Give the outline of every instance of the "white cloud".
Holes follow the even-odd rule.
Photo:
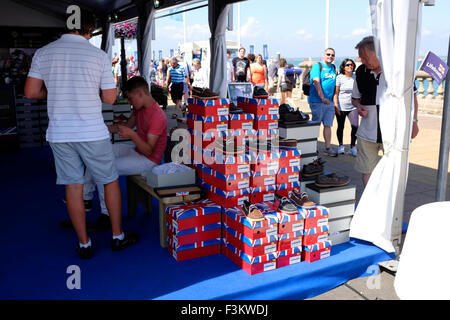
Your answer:
[[[260,22],[254,17],[249,17],[247,21],[242,25],[241,26],[241,37],[244,38],[260,38],[263,32],[263,28]]]
[[[350,33],[342,36],[343,39],[349,39],[355,37],[359,37],[364,35],[368,35],[369,34],[369,30],[365,28],[358,28],[356,29],[355,29]]]
[[[314,36],[306,30],[304,29],[302,29],[295,32],[295,34],[299,39],[303,40],[307,40],[312,38]]]
[[[428,36],[432,34],[431,30],[424,28],[422,30],[422,36]]]

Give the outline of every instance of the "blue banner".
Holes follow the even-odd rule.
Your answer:
[[[173,57],[174,55],[174,49],[170,49],[170,57]]]
[[[269,59],[268,46],[269,45],[265,44],[263,46],[263,59],[265,60]]]
[[[254,45],[250,45],[249,48],[249,53],[254,54]]]
[[[162,50],[159,50],[159,60],[162,60]]]

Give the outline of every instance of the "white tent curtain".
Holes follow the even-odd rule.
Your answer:
[[[406,187],[408,168],[408,153],[412,121],[413,103],[413,87],[418,44],[420,34],[419,30],[421,11],[419,0],[370,0],[377,54],[381,61],[387,87],[380,101],[380,125],[383,141],[384,155],[372,173],[369,181],[361,197],[351,224],[350,237],[356,238],[368,241],[388,252],[396,252],[395,248],[392,242],[392,233],[401,233],[404,195]]]
[[[105,48],[105,51],[110,60],[111,61],[113,57],[111,56],[113,55],[112,48],[115,42],[114,26],[113,25],[109,23],[108,26],[109,31],[107,37]]]
[[[153,30],[151,29],[155,27],[155,25],[153,22],[154,16],[156,12],[153,8],[153,6],[150,6],[150,11],[142,40],[142,45],[141,49],[142,55],[139,60],[139,69],[141,76],[145,78],[148,82],[149,78],[150,68],[150,62],[152,59],[152,48],[151,50],[152,34]]]
[[[222,97],[226,97],[227,93],[226,70],[226,40],[225,35],[228,19],[228,12],[231,4],[228,5],[218,1],[209,0],[209,24],[211,33],[210,46],[211,50],[210,71],[210,88],[213,92],[217,93]]]

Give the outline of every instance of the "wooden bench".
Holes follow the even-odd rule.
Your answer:
[[[201,193],[192,194],[181,196],[176,196],[167,192],[165,196],[163,192],[158,193],[155,189],[148,185],[145,179],[140,175],[131,175],[126,177],[128,208],[128,215],[133,218],[136,214],[139,203],[142,203],[145,212],[149,214],[153,211],[152,198],[155,197],[159,203],[159,222],[160,244],[162,248],[168,247],[167,238],[167,234],[166,217],[165,212],[167,207],[171,205],[194,201],[201,198]],[[201,190],[197,187],[191,187],[191,188],[195,188],[199,191]]]

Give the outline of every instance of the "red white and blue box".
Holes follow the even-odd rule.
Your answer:
[[[289,196],[290,191],[295,190],[300,190],[300,182],[298,181],[293,181],[295,182],[290,182],[281,184],[277,184],[277,193],[282,196],[286,197],[290,197]]]
[[[203,173],[202,177],[204,182],[210,185],[226,191],[233,190],[241,189],[250,187],[250,181],[251,173],[247,172],[225,175],[206,166],[203,166]]]
[[[194,114],[204,116],[218,116],[222,115],[227,116],[229,115],[229,100],[223,98],[210,100],[206,100],[194,98],[188,98],[188,112]]]
[[[278,235],[272,235],[268,237],[260,238],[256,239],[252,239],[238,232],[229,226],[225,225],[224,230],[223,237],[226,243],[229,243],[242,252],[248,255],[253,256],[259,256],[275,252],[277,251],[278,243]]]
[[[166,222],[172,226],[173,230],[179,231],[193,228],[205,225],[213,224],[221,222],[221,207],[215,203],[209,200],[201,200],[193,202],[169,206],[166,209]]]
[[[184,245],[176,244],[172,238],[168,238],[168,250],[177,261],[181,261],[212,255],[221,253],[221,240],[220,238],[198,242]]]
[[[229,128],[234,130],[238,129],[253,130],[253,122],[255,117],[253,114],[247,113],[231,113],[229,116]]]
[[[287,167],[299,167],[301,166],[300,162],[301,152],[297,149],[292,148],[288,149],[285,149],[281,146],[279,150],[280,156],[279,158],[280,168]]]
[[[266,172],[267,174],[262,173],[264,172],[258,171],[252,171],[251,174],[250,184],[252,188],[260,186],[264,186],[275,185],[276,183],[276,175],[277,177],[276,171],[270,171]]]
[[[205,189],[206,197],[221,206],[225,208],[237,207],[243,204],[244,200],[249,200],[251,192],[251,188],[245,188],[236,190],[232,190],[226,191],[213,186],[203,182],[202,184],[202,188]]]
[[[302,261],[302,247],[293,247],[295,248],[284,250],[279,252],[279,255],[277,259],[277,268],[278,268],[298,263]]]
[[[303,241],[303,245],[312,245],[318,242],[322,241],[329,240],[329,230],[328,225],[324,225],[322,226],[313,228],[305,229],[304,230]]]
[[[219,222],[213,224],[205,225],[183,230],[178,230],[171,225],[173,224],[167,223],[168,231],[168,237],[172,239],[174,244],[182,245],[214,239],[221,238],[221,223]]]
[[[264,214],[265,220],[261,221],[252,221],[248,220],[240,207],[232,207],[234,208],[223,209],[222,220],[225,225],[230,227],[238,232],[251,239],[258,239],[275,235],[278,235],[278,219],[276,215],[272,212],[261,212]]]
[[[250,160],[248,154],[232,155],[225,155],[219,152],[209,153],[204,152],[203,156],[204,164],[213,169],[225,175],[247,172],[251,171],[250,170]]]
[[[297,182],[299,182],[300,173],[299,172],[296,172],[292,173],[285,173],[287,174],[282,173],[278,173],[276,176],[276,184],[279,185]],[[284,169],[286,168],[281,168]],[[280,170],[283,171],[285,170]]]
[[[279,103],[277,99],[257,99],[253,98],[237,97],[237,107],[242,108],[243,112],[252,114],[257,115],[279,115]]]
[[[301,247],[303,244],[303,230],[299,230],[294,232],[279,234],[278,249],[278,251],[281,251],[291,249],[297,247]]]
[[[262,186],[252,187],[252,190],[250,199],[250,203],[254,203],[254,204],[263,202],[272,201],[275,199],[276,187],[275,185],[268,185],[266,186]]]
[[[304,246],[303,245],[302,258],[303,261],[312,262],[319,260],[324,259],[330,256],[331,254],[331,248],[332,244],[330,240],[326,240],[328,241],[322,241],[312,245]]]
[[[228,115],[208,116],[204,116],[188,113],[186,117],[187,117],[187,127],[195,131],[201,132],[205,132],[209,130],[214,130],[221,131],[228,130],[228,125],[229,117]]]
[[[270,163],[275,163],[273,162],[279,163],[280,154],[276,148],[268,149],[269,150],[259,149],[255,149],[249,148],[248,151],[249,156],[252,164],[255,164],[260,165]],[[278,167],[277,170],[278,172]]]
[[[255,119],[253,124],[253,128],[258,131],[261,130],[269,130],[278,129],[279,115],[277,114],[271,114],[269,115],[265,114],[263,115],[259,115],[255,116]]]
[[[289,233],[301,231],[305,228],[304,227],[305,215],[303,211],[300,210],[296,212],[298,213],[292,214],[288,214],[280,212],[276,212],[279,220],[279,228],[278,230],[279,234]]]
[[[309,209],[300,207],[298,208],[299,210],[304,212],[305,214],[305,229],[315,228],[316,227],[320,227],[324,225],[328,225],[328,221],[329,209],[323,206],[318,205],[314,208]]]
[[[223,254],[249,274],[252,275],[268,271],[274,270],[277,268],[277,264],[278,252],[270,253],[262,256],[258,256],[254,257],[246,254],[240,251],[229,243],[222,246],[222,250]]]

